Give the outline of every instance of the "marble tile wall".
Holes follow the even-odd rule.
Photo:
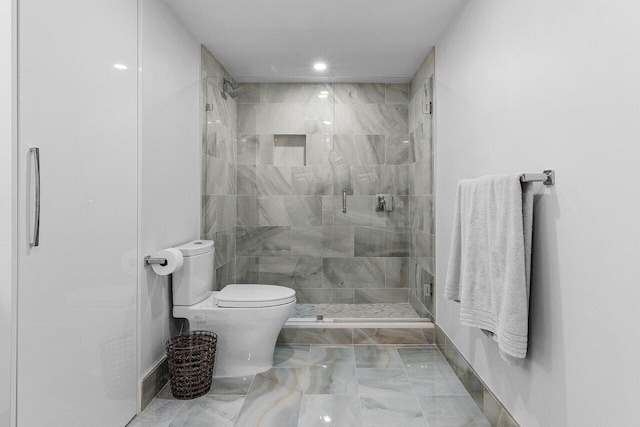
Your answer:
[[[214,240],[216,248],[215,261],[217,284],[218,289],[230,283],[235,283],[236,279],[235,269],[236,265],[237,188],[237,150],[236,146],[237,112],[236,102],[232,97],[223,98],[221,90],[223,77],[229,75],[224,68],[206,48],[202,47],[201,66],[202,102],[202,133],[201,238]],[[210,107],[206,108],[207,103]]]
[[[426,317],[435,317],[434,297],[435,293],[435,235],[434,214],[435,204],[433,188],[433,134],[432,130],[433,116],[428,110],[428,103],[433,101],[432,84],[434,69],[435,53],[432,49],[410,82],[408,113],[409,142],[408,151],[408,178],[407,215],[409,239],[409,301],[417,312]],[[425,284],[431,284],[430,295],[425,289]]]
[[[409,84],[256,83],[243,85],[237,100],[237,194],[235,211],[237,218],[236,241],[236,278],[239,283],[265,283],[285,285],[296,289],[300,303],[372,303],[409,301],[411,238],[409,163],[413,160],[409,132]],[[300,135],[305,137],[305,158],[301,160],[298,152],[289,156],[279,153],[276,139],[287,140],[286,135]],[[393,194],[393,212],[375,212],[375,204],[379,193]],[[342,213],[342,188],[347,190],[347,213]],[[417,248],[423,248],[423,240],[416,240]],[[421,182],[416,188],[421,192],[424,186]],[[225,181],[216,186],[227,188]]]

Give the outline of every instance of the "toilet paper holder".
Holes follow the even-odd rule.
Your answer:
[[[158,264],[162,266],[166,266],[167,264],[167,259],[163,258],[153,258],[152,259],[150,255],[148,255],[144,257],[144,267],[148,267],[152,265],[153,264]]]

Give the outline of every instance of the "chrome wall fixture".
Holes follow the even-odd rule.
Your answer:
[[[542,173],[525,173],[520,176],[520,182],[541,182],[545,185],[555,185],[555,170],[546,170]]]
[[[167,259],[163,258],[150,258],[152,257],[148,255],[144,257],[144,267],[148,267],[152,265],[153,264],[158,264],[162,266],[166,266],[167,264]]]
[[[345,213],[347,212],[346,201],[346,195],[347,191],[344,187],[342,190],[342,212]]]
[[[33,233],[29,245],[31,247],[39,247],[40,221],[41,202],[40,191],[40,161],[39,148],[35,147],[28,149],[32,155],[34,163],[35,198],[35,203],[34,224]]]

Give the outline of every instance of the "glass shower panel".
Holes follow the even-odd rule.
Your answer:
[[[409,211],[413,159],[409,128],[410,83],[352,83],[333,78],[314,81],[293,78],[283,83],[261,82],[266,79],[238,77],[237,106],[237,190],[236,277],[237,283],[258,283],[288,286],[296,290],[299,303],[291,319],[302,320],[424,320],[429,310],[417,310],[413,307],[411,283],[418,264],[412,261],[412,235]],[[380,195],[385,195],[386,210],[376,210]],[[346,212],[343,212],[343,190],[346,194]]]

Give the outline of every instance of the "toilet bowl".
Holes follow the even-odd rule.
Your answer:
[[[269,370],[273,365],[273,356],[278,335],[282,327],[294,310],[296,301],[295,290],[281,286],[254,284],[229,284],[220,291],[212,291],[215,284],[214,253],[214,246],[212,241],[199,240],[177,247],[183,253],[184,259],[183,268],[173,275],[173,317],[187,320],[187,330],[205,330],[215,332],[218,337],[215,362],[214,376],[219,377],[251,375]]]

